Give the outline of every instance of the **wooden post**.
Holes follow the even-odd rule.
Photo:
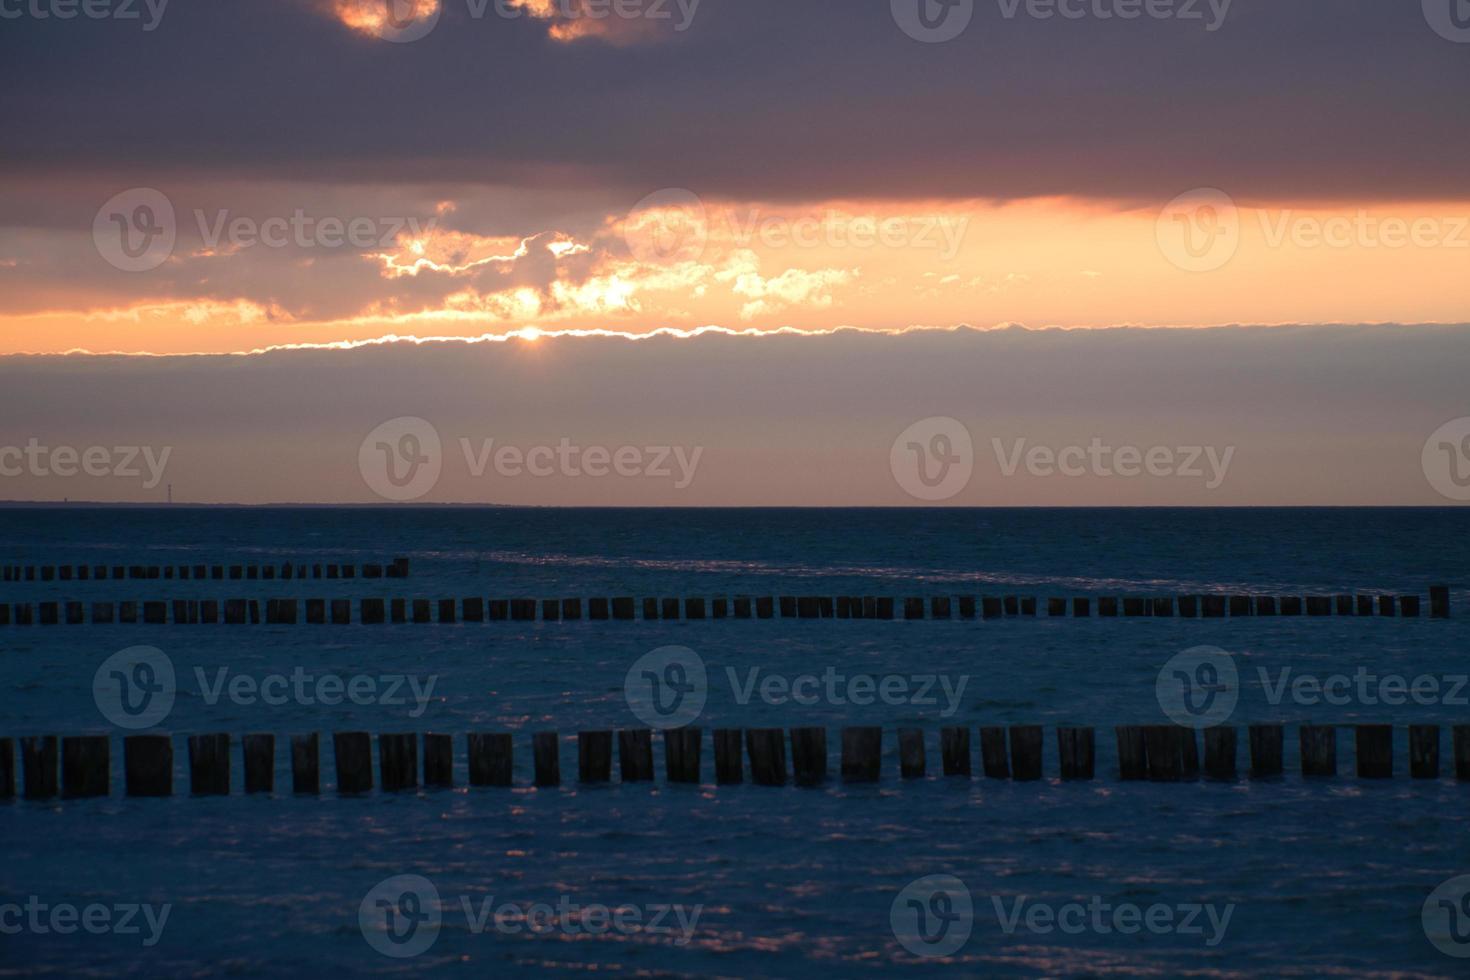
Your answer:
[[[1391,725],[1357,725],[1355,735],[1357,774],[1359,778],[1391,778],[1393,774],[1393,730]]]
[[[1119,612],[1119,601],[1116,597],[1107,596],[1098,598],[1098,616],[1103,617],[1114,618],[1118,616]]]
[[[413,733],[379,734],[378,741],[381,785],[384,792],[395,792],[418,787],[418,736]]]
[[[513,784],[513,736],[509,733],[472,733],[467,736],[467,748],[470,785],[476,787],[507,787]]]
[[[892,621],[895,617],[895,600],[891,597],[877,597],[875,601],[875,617],[881,620],[887,620]]]
[[[1421,613],[1421,601],[1419,595],[1405,595],[1399,597],[1399,603],[1400,613],[1403,617],[1410,618],[1418,618]]]
[[[951,599],[947,596],[936,596],[931,599],[931,618],[947,620],[952,618],[951,611]]]
[[[1257,596],[1255,599],[1255,616],[1275,616],[1277,613],[1277,606],[1275,596]]]
[[[580,621],[582,618],[582,600],[579,598],[564,598],[561,602],[561,618],[565,621]]]
[[[373,784],[371,738],[366,732],[348,732],[344,733],[334,733],[333,737],[338,793],[342,795],[367,793],[371,791]]]
[[[360,622],[365,625],[382,625],[385,621],[385,600],[381,598],[366,597],[360,600]]]
[[[1450,618],[1450,599],[1448,586],[1442,585],[1430,586],[1431,618]]]
[[[1455,761],[1456,779],[1462,781],[1470,781],[1470,725],[1453,725],[1452,732],[1453,749]]]
[[[318,598],[305,600],[305,620],[308,625],[324,625],[326,621],[326,600]],[[228,602],[226,609],[227,622],[230,614]]]
[[[1142,617],[1147,615],[1147,607],[1144,599],[1137,597],[1125,597],[1122,599],[1123,609],[1123,614],[1127,617]]]
[[[905,728],[898,731],[901,776],[905,779],[923,778],[926,773],[926,760],[924,734],[922,729],[912,728]]]
[[[1440,774],[1440,730],[1438,725],[1411,725],[1409,729],[1410,778],[1421,779],[1438,779]]]
[[[331,600],[330,605],[331,621],[332,625],[351,625],[351,600],[346,598]]]
[[[1237,777],[1237,733],[1234,727],[1218,726],[1204,729],[1205,757],[1204,768],[1208,779],[1234,781]]]
[[[246,794],[261,793],[270,793],[274,791],[275,762],[275,738],[273,734],[247,734],[242,737],[242,756],[244,768],[244,789]]]
[[[1198,614],[1198,597],[1191,595],[1178,596],[1177,603],[1179,616],[1185,618],[1196,618]]]
[[[725,597],[717,597],[712,599],[711,604],[712,617],[716,619],[724,619],[729,617],[729,600]]]
[[[224,607],[224,616],[226,625],[241,625],[246,623],[246,616],[245,601],[241,599],[226,599]],[[125,602],[124,606],[129,605]]]
[[[744,596],[736,596],[733,601],[733,609],[735,618],[747,619],[751,618],[752,610],[752,601],[750,597]]]
[[[635,603],[633,597],[616,597],[611,599],[611,611],[613,620],[633,620],[635,616]]]
[[[774,612],[774,601],[772,597],[765,596],[756,598],[755,602],[757,618],[764,619],[768,619],[773,618]]]
[[[97,601],[92,604],[92,624],[112,624],[114,620],[114,606],[112,602]],[[8,614],[8,607],[0,606],[0,609]]]
[[[1066,599],[1058,597],[1048,598],[1048,615],[1054,617],[1066,616]]]
[[[1095,732],[1091,727],[1058,727],[1057,732],[1060,776],[1064,779],[1091,780],[1095,774]]]
[[[1072,602],[1074,617],[1086,617],[1090,616],[1090,599],[1085,597],[1075,597]]]
[[[960,596],[958,602],[959,615],[961,619],[972,620],[976,618],[977,609],[975,596]]]
[[[652,732],[648,729],[618,730],[618,750],[621,781],[625,783],[638,782],[652,782],[655,776]]]
[[[663,733],[666,761],[666,779],[668,783],[699,784],[701,777],[701,759],[702,731],[698,726],[666,730]]]
[[[750,765],[752,781],[755,785],[785,785],[787,774],[784,733],[780,728],[746,729],[746,747]]]
[[[1331,596],[1306,596],[1306,610],[1308,615],[1316,617],[1329,616],[1331,612]]]
[[[499,599],[491,599],[487,603],[489,621],[495,622],[506,621],[510,618],[510,605],[509,600]],[[395,598],[394,603],[395,607],[401,606],[403,600]],[[632,619],[630,606],[630,613],[628,618]]]
[[[1012,725],[1009,730],[1012,778],[1018,781],[1029,781],[1041,779],[1043,770],[1043,731],[1041,726],[1033,725]]]
[[[944,775],[949,776],[961,776],[969,778],[972,772],[971,753],[971,734],[968,726],[953,726],[941,728],[941,752]]]
[[[981,599],[981,612],[982,618],[988,620],[1002,618],[1004,609],[1002,598],[998,597],[983,596]]]
[[[39,800],[56,798],[59,791],[58,781],[59,765],[58,740],[56,736],[34,736],[21,738],[21,749],[23,768],[23,794],[25,799]]]
[[[446,788],[453,788],[453,740],[450,734],[426,733],[423,738],[424,763],[423,768],[423,783],[425,787]]]
[[[904,618],[907,620],[920,620],[924,618],[924,602],[922,598],[908,598],[904,600]]]
[[[797,615],[801,618],[807,619],[814,618],[820,618],[820,606],[819,597],[813,596],[797,597]]]
[[[553,599],[543,599],[541,602],[542,614],[541,619],[546,622],[554,622],[559,621],[560,615],[560,604],[559,600]]]
[[[291,739],[291,756],[293,793],[300,794],[315,795],[320,792],[319,734],[314,733],[293,735]]]
[[[554,731],[534,733],[532,739],[533,757],[535,774],[534,782],[537,787],[550,787],[559,786],[561,781],[560,770],[560,746],[558,734]]]
[[[1181,728],[1175,725],[1149,725],[1143,727],[1145,750],[1149,781],[1175,782],[1184,779],[1184,754]]]
[[[230,795],[230,738],[228,734],[190,735],[188,739],[188,750],[191,793],[196,796],[209,795]]]
[[[15,761],[13,740],[9,738],[0,738],[0,800],[9,800],[14,798],[15,792]]]
[[[1302,598],[1298,596],[1282,596],[1279,601],[1280,613],[1283,616],[1301,616],[1303,609],[1303,605]]]
[[[1388,595],[1382,595],[1378,597],[1378,612],[1380,616],[1387,617],[1394,617],[1396,614],[1396,601],[1394,596]]]
[[[739,729],[716,729],[713,734],[716,770],[716,783],[722,785],[743,783],[742,733]]]
[[[1301,725],[1299,731],[1302,776],[1307,777],[1323,777],[1337,775],[1336,752],[1336,730],[1334,726],[1326,725]]]
[[[819,785],[827,779],[826,730],[820,727],[792,728],[790,734],[793,777],[795,784],[800,787],[811,787]]]
[[[170,736],[160,734],[128,736],[124,738],[125,791],[127,796],[146,797],[166,797],[172,795],[173,781],[173,750]]]
[[[593,620],[608,620],[610,617],[610,604],[608,598],[591,598],[589,601],[589,618]]]
[[[1003,596],[1003,602],[1004,612],[1007,617],[1014,617],[1020,615],[1020,600],[1018,596],[1012,595]]]
[[[841,775],[844,782],[877,782],[881,774],[882,742],[882,728],[875,726],[845,727],[842,731]]]
[[[980,737],[980,749],[983,774],[988,778],[1009,779],[1011,774],[1005,727],[998,726],[982,726],[979,731]]]
[[[62,738],[62,794],[67,798],[105,797],[110,794],[110,739],[103,735],[68,737]],[[0,796],[5,795],[0,787]]]
[[[657,599],[649,597],[643,600],[643,620],[655,620],[659,618],[659,612]]]
[[[154,625],[161,625],[166,624],[167,620],[166,604],[161,601],[144,601],[143,606],[145,624]]]
[[[68,601],[65,605],[65,616],[67,625],[80,625],[85,622],[84,607],[83,603],[76,601]]]
[[[611,731],[582,731],[577,734],[578,760],[578,779],[580,783],[605,783],[611,781],[612,761],[612,740],[613,736]]]
[[[1339,594],[1334,597],[1335,614],[1339,616],[1354,616],[1354,604],[1352,595]]]
[[[1247,595],[1235,595],[1230,597],[1229,604],[1229,613],[1231,618],[1248,617],[1251,615],[1252,605],[1252,597]]]
[[[1281,776],[1284,771],[1284,733],[1283,726],[1278,724],[1258,724],[1249,726],[1249,740],[1251,760],[1251,778],[1264,778]]]
[[[442,624],[453,624],[457,621],[456,606],[455,600],[451,599],[440,599],[437,604],[438,622]]]

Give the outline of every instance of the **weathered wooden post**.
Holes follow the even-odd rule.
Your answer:
[[[799,618],[808,619],[820,618],[820,604],[819,597],[812,596],[797,597],[797,614]]]
[[[947,620],[952,618],[951,611],[951,599],[947,596],[937,596],[931,598],[931,614],[932,618],[937,619]]]
[[[112,602],[95,601],[92,606],[92,623],[98,625],[114,623],[114,606]],[[8,607],[0,605],[0,613],[3,613],[8,621]]]
[[[360,600],[359,609],[360,622],[364,625],[380,625],[384,623],[386,618],[385,600],[381,598],[367,597]]]
[[[557,622],[560,618],[560,602],[556,599],[541,599],[542,620],[546,622]]]
[[[190,773],[190,791],[194,796],[212,795],[230,795],[230,738],[228,734],[189,735],[187,742]]]
[[[1255,600],[1255,616],[1273,616],[1277,615],[1277,606],[1275,596],[1257,596]]]
[[[1355,738],[1357,772],[1358,778],[1391,778],[1393,774],[1393,730],[1391,725],[1375,725],[1356,725]]]
[[[13,741],[11,738],[0,738],[0,800],[9,800],[14,798],[15,792],[15,761]]]
[[[891,597],[877,597],[875,601],[875,619],[892,621],[895,617],[895,600]]]
[[[667,597],[661,600],[661,619],[676,621],[680,619],[680,599]]]
[[[484,599],[480,597],[463,597],[460,603],[461,619],[467,623],[476,623],[483,622],[485,617]]]
[[[1395,597],[1390,595],[1380,595],[1378,598],[1378,612],[1380,616],[1389,617],[1394,617],[1396,614],[1396,606]]]
[[[1173,597],[1156,597],[1151,600],[1152,606],[1152,616],[1160,618],[1172,618],[1175,614]]]
[[[643,610],[642,614],[644,620],[655,620],[659,618],[659,612],[657,598],[646,597],[642,602]]]
[[[364,732],[334,733],[333,737],[338,793],[342,795],[369,793],[373,785],[371,736]]]
[[[1418,618],[1421,613],[1421,601],[1419,595],[1404,595],[1399,597],[1399,606],[1401,616],[1408,618]]]
[[[716,729],[713,736],[716,770],[716,781],[718,785],[738,784],[743,782],[742,732],[738,729]]]
[[[764,619],[769,619],[774,617],[774,601],[772,597],[768,596],[756,597],[755,603],[757,618]]]
[[[1358,595],[1355,600],[1356,604],[1356,615],[1362,617],[1371,617],[1374,613],[1374,604],[1372,596],[1362,595]]]
[[[1319,617],[1331,615],[1331,597],[1314,595],[1306,597],[1306,609],[1309,616]]]
[[[144,797],[166,797],[172,795],[173,781],[173,750],[170,736],[161,734],[126,736],[124,740],[125,791],[127,796]]]
[[[489,621],[496,622],[508,621],[510,617],[510,601],[503,599],[490,599],[487,603]],[[401,604],[403,600],[394,600],[395,605]],[[632,619],[631,607],[630,605],[628,618]]]
[[[1043,731],[1040,725],[1012,725],[1009,730],[1012,778],[1018,781],[1028,781],[1039,780],[1042,776]]]
[[[826,731],[820,727],[800,727],[790,731],[792,766],[795,785],[802,787],[814,787],[825,781],[827,773]]]
[[[1073,610],[1073,615],[1078,618],[1090,616],[1090,599],[1086,597],[1075,597],[1072,602]]]
[[[76,601],[69,601],[65,603],[65,617],[67,625],[80,625],[85,623],[84,607],[83,603]]]
[[[311,795],[320,793],[320,771],[319,734],[314,733],[293,735],[291,739],[291,756],[293,793]]]
[[[1456,780],[1470,781],[1470,725],[1461,725],[1452,726],[1452,739],[1456,773]]]
[[[1411,725],[1409,729],[1409,750],[1411,779],[1438,779],[1440,774],[1440,730],[1438,725]]]
[[[875,726],[845,727],[842,731],[841,775],[844,782],[877,782],[881,774],[882,742],[882,728]]]
[[[1280,615],[1285,616],[1298,616],[1302,615],[1303,609],[1303,601],[1301,596],[1282,596],[1279,600],[1279,605]]]
[[[971,734],[968,726],[950,726],[941,729],[941,752],[944,775],[949,776],[961,776],[969,778],[972,772],[971,751]]]
[[[621,782],[625,783],[638,782],[652,782],[655,777],[652,732],[648,729],[624,729],[617,732]]]
[[[1443,585],[1430,586],[1430,605],[1432,618],[1450,618],[1450,599],[1448,586]]]
[[[1053,597],[1048,599],[1047,607],[1049,616],[1056,617],[1061,617],[1066,615],[1066,599],[1058,597]]]
[[[578,762],[578,782],[583,783],[605,783],[611,781],[612,761],[612,731],[582,731],[577,734]]]
[[[437,604],[438,622],[442,624],[454,624],[457,620],[456,603],[454,599],[440,599]]]
[[[781,618],[795,618],[797,614],[797,606],[795,597],[789,596],[779,596],[778,603]]]
[[[384,792],[395,792],[418,787],[418,736],[413,733],[384,733],[379,735],[378,740],[381,785]]]
[[[1354,604],[1353,595],[1339,594],[1334,597],[1334,606],[1335,614],[1339,616],[1354,616]]]
[[[62,739],[62,794],[67,798],[106,797],[110,792],[110,740],[106,735],[66,737]]]
[[[319,598],[305,599],[305,620],[308,625],[324,625],[326,621],[326,600]],[[227,605],[227,621],[229,614],[228,603]]]
[[[968,620],[972,620],[976,618],[977,610],[976,597],[967,595],[959,597],[958,603],[959,617]]]
[[[21,752],[23,764],[23,794],[25,799],[38,800],[55,798],[59,793],[58,781],[59,765],[58,738],[54,736],[29,736],[21,739]]]
[[[1124,597],[1122,600],[1124,617],[1143,617],[1148,615],[1145,600],[1140,597]]]
[[[685,618],[691,620],[701,620],[706,618],[706,609],[704,597],[687,597],[685,600]]]
[[[414,624],[428,624],[432,622],[432,608],[430,600],[422,598],[413,598],[410,603],[411,618]]]
[[[920,620],[924,618],[924,602],[922,598],[906,598],[904,601],[904,618],[907,620]]]
[[[1198,614],[1198,597],[1193,595],[1182,595],[1177,598],[1177,603],[1179,616],[1183,618],[1196,618]]]
[[[1252,609],[1252,597],[1248,595],[1232,595],[1229,601],[1229,613],[1231,618],[1244,617],[1250,617]]]
[[[922,778],[926,775],[926,758],[924,734],[923,729],[913,728],[905,728],[898,731],[901,778],[907,779]]]
[[[347,598],[331,599],[330,606],[331,621],[332,625],[351,625],[351,600]]]
[[[550,787],[559,786],[561,781],[560,770],[560,746],[558,734],[554,731],[533,733],[532,740],[535,785],[539,787]]]
[[[593,620],[606,620],[610,619],[611,609],[609,599],[605,598],[591,598],[589,601],[589,618]]]
[[[1021,606],[1019,597],[1014,595],[1008,595],[1003,597],[1004,612],[1007,617],[1014,617],[1020,615]]]
[[[145,624],[154,625],[164,625],[167,621],[167,615],[166,604],[162,601],[144,601],[143,606]]]
[[[476,787],[507,787],[513,784],[513,736],[509,733],[472,733],[467,736],[467,748],[470,785]]]
[[[274,792],[275,761],[275,738],[273,734],[247,734],[242,737],[242,757],[244,769],[244,790],[246,794],[263,793]]]
[[[1204,729],[1205,757],[1204,764],[1205,774],[1209,779],[1232,781],[1237,778],[1237,733],[1235,727],[1217,726]]]
[[[451,735],[439,733],[425,733],[424,738],[424,752],[423,783],[425,787],[444,788],[452,788],[454,784],[453,775],[453,740]]]
[[[1010,761],[1005,728],[1001,726],[981,726],[979,731],[982,772],[986,778],[1010,779]]]
[[[733,601],[733,608],[735,618],[747,619],[751,618],[752,610],[752,601],[750,597],[746,596],[736,596]]]
[[[1329,725],[1300,725],[1299,735],[1302,775],[1306,777],[1328,777],[1337,775],[1336,750],[1336,727]]]
[[[579,598],[566,598],[561,601],[561,618],[565,621],[580,621],[582,618],[582,600]]]
[[[1092,780],[1095,774],[1095,731],[1089,727],[1058,727],[1057,732],[1060,774],[1062,779],[1083,780]]]
[[[1249,726],[1249,740],[1251,760],[1251,778],[1264,778],[1281,776],[1284,772],[1284,730],[1281,724],[1257,724]]]
[[[666,760],[666,779],[668,783],[697,784],[701,781],[701,755],[702,731],[698,726],[665,730],[663,734]]]
[[[787,779],[787,772],[784,733],[780,728],[747,729],[745,733],[746,746],[751,772],[752,782],[756,785],[784,785]]]
[[[1118,616],[1119,612],[1119,601],[1117,597],[1105,596],[1098,599],[1098,615],[1101,617],[1114,618]]]
[[[1184,755],[1181,729],[1175,725],[1143,725],[1143,733],[1149,781],[1177,782],[1184,778]]]
[[[716,619],[724,619],[729,617],[729,600],[725,597],[716,597],[711,600],[711,609],[712,617]]]

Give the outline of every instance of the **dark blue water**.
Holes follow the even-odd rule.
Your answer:
[[[174,799],[123,799],[118,757],[109,800],[0,804],[0,970],[20,973],[283,976],[447,972],[800,977],[838,975],[1464,975],[1464,964],[1430,942],[1420,912],[1437,885],[1470,870],[1470,785],[1454,781],[1447,730],[1442,780],[1408,780],[1404,725],[1470,723],[1464,690],[1470,513],[1463,510],[650,511],[20,508],[0,511],[0,562],[150,564],[413,561],[410,580],[6,583],[4,601],[61,599],[870,594],[1418,593],[1451,584],[1457,619],[1074,620],[581,622],[379,626],[118,626],[0,627],[0,736],[94,732],[123,736],[94,699],[93,675],[106,658],[136,644],[158,648],[177,671],[177,697],[158,729],[176,734]],[[576,786],[576,730],[641,726],[624,693],[633,661],[666,644],[692,649],[708,671],[701,727],[826,725],[835,776],[840,725],[884,725],[884,780],[816,789],[649,785]],[[1352,777],[1353,737],[1341,729],[1337,780],[1303,781],[1289,728],[1286,778],[1262,783],[1120,784],[1111,726],[1165,721],[1155,684],[1171,657],[1205,643],[1226,651],[1239,670],[1239,698],[1227,721],[1396,724],[1398,779],[1367,783]],[[189,799],[183,734],[354,730],[454,732],[457,789],[339,800],[326,741],[321,798],[241,797],[222,799]],[[1043,784],[947,779],[937,773],[941,725],[1047,724]],[[379,882],[410,874],[432,882],[442,920],[432,946],[414,957],[386,957],[365,939],[358,908]],[[934,874],[959,878],[971,899],[968,939],[946,956],[916,955],[897,938],[890,912],[912,882]],[[135,935],[6,931],[5,905],[35,897],[48,905],[171,906],[155,945]],[[210,697],[220,677],[254,682],[299,671],[308,678],[408,678],[429,696],[399,704]],[[932,703],[770,702],[741,694],[750,677],[791,681],[805,675],[949,682]],[[622,906],[648,920],[667,905],[698,914],[687,932],[608,927],[572,914],[547,930],[475,929],[463,910],[490,907]],[[1224,930],[1046,928],[1046,913],[1088,904],[1163,909],[1178,925],[1189,908],[1230,909]],[[514,731],[517,789],[468,789],[463,732]],[[1098,779],[1061,783],[1050,725],[1098,727]],[[531,790],[530,731],[562,731],[563,789]],[[929,778],[900,782],[893,731],[904,725],[928,732]],[[1300,677],[1368,679],[1334,702],[1272,693]],[[290,786],[283,744],[278,745],[277,788]],[[1428,693],[1394,699],[1394,678]],[[1006,931],[1016,907],[1042,916]]]

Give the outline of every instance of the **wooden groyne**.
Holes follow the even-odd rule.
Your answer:
[[[65,582],[131,580],[178,580],[182,581],[261,580],[388,578],[401,579],[409,577],[409,559],[400,557],[383,563],[302,562],[222,564],[180,564],[176,565],[98,564],[55,565],[7,564],[0,566],[0,581],[11,583],[34,582]]]
[[[710,619],[969,620],[1036,619],[1044,607],[1046,618],[1092,618],[1095,602],[1097,618],[1140,618],[1235,619],[1284,616],[1422,618],[1426,605],[1420,595],[1359,594],[1334,596],[1260,596],[1094,597],[1048,598],[1043,608],[1033,596],[939,596],[898,600],[887,597],[757,596],[666,598],[483,598],[324,598],[123,600],[119,601],[77,600],[0,603],[0,626],[111,624],[352,625],[602,621],[700,621]],[[1433,586],[1427,604],[1430,618],[1450,618],[1449,588]]]
[[[241,778],[234,777],[232,736],[222,733],[185,736],[151,733],[122,737],[123,794],[135,797],[165,797],[175,794],[175,750],[183,750],[189,795],[208,796],[277,792],[278,763],[285,761],[290,793],[310,795],[322,793],[322,740],[317,733],[291,735],[247,734],[240,739]],[[338,732],[330,738],[335,793],[345,796],[455,786],[456,741],[463,746],[470,787],[515,787],[515,737],[507,732],[471,733],[459,740],[448,734]],[[1106,774],[1119,780],[1160,782],[1269,780],[1285,776],[1286,725],[1249,725],[1245,740],[1233,726],[1196,730],[1171,724],[1115,727],[1117,769]],[[734,784],[819,786],[832,780],[827,732],[821,727],[714,729],[709,740],[713,765],[706,765],[704,729],[686,728],[661,732],[664,784]],[[1055,726],[1049,739],[1040,725],[980,726],[978,741],[968,726],[943,727],[937,734],[939,774],[947,778],[1035,782],[1043,780],[1090,781],[1097,778],[1097,732],[1091,727]],[[112,795],[114,740],[108,735],[48,736],[0,739],[0,800],[105,797]],[[1339,729],[1350,734],[1354,758],[1347,770],[1361,779],[1442,778],[1440,725],[1408,725],[1406,767],[1395,757],[1401,730],[1385,723],[1344,726],[1306,724],[1297,727],[1301,777],[1324,780],[1345,774],[1337,753]],[[580,731],[570,738],[549,730],[529,734],[533,778],[522,786],[555,787],[563,783],[562,758],[568,741],[577,784],[636,783],[658,783],[654,732],[646,729]],[[835,741],[839,756],[835,777],[845,783],[875,783],[894,776],[906,781],[928,776],[932,733],[913,727],[890,733],[877,726],[844,727]],[[1455,780],[1470,783],[1470,724],[1451,726],[1452,771]],[[896,766],[885,772],[886,746],[895,746]]]

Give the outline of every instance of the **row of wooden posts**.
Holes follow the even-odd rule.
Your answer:
[[[152,580],[229,580],[352,579],[357,578],[358,566],[350,563],[297,563],[285,562],[277,566],[273,564],[111,565],[0,565],[0,579],[5,582],[119,580],[129,579]],[[366,563],[361,566],[361,578],[408,578],[410,560],[400,557],[386,563]]]
[[[1120,780],[1175,782],[1199,779],[1236,780],[1239,776],[1238,729],[1225,726],[1203,729],[1203,757],[1196,731],[1173,724],[1116,727],[1115,732]],[[827,731],[821,727],[713,730],[714,782],[725,786],[749,780],[756,785],[818,785],[828,780]],[[35,799],[109,796],[111,780],[111,738],[105,735],[20,738],[23,797]],[[454,742],[450,734],[423,734],[421,766],[419,734],[378,735],[379,785],[386,792],[454,785]],[[622,782],[655,780],[654,737],[649,729],[582,731],[576,737],[579,783],[611,782],[615,744]],[[1043,727],[1034,725],[979,727],[980,768],[986,778],[1031,781],[1043,779]],[[139,734],[123,738],[125,787],[127,796],[168,796],[173,794],[174,744],[168,734]],[[227,795],[232,791],[230,734],[207,734],[187,737],[190,792],[195,795]],[[470,786],[513,786],[514,743],[510,733],[478,733],[465,737]],[[332,735],[338,794],[364,794],[374,789],[372,736],[361,731]],[[845,727],[840,732],[840,777],[845,782],[874,782],[882,778],[883,728]],[[689,784],[703,783],[703,729],[683,728],[663,732],[666,782]],[[1390,725],[1353,725],[1358,777],[1387,778],[1394,776],[1394,728]],[[1092,780],[1095,775],[1095,729],[1088,727],[1056,727],[1057,775],[1064,780]],[[1306,778],[1338,775],[1336,726],[1303,724],[1299,729],[1301,772]],[[275,791],[276,741],[272,734],[249,734],[241,739],[245,793],[270,793]],[[1248,776],[1257,779],[1283,776],[1285,729],[1280,723],[1248,727]],[[289,745],[292,792],[304,795],[322,792],[319,734],[291,735]],[[1413,778],[1439,779],[1441,731],[1435,724],[1408,727],[1409,771]],[[940,759],[944,776],[970,778],[974,755],[969,726],[940,729]],[[550,730],[531,734],[535,787],[561,785],[561,734]],[[923,729],[904,728],[897,731],[899,774],[906,779],[925,777],[928,771],[926,737]],[[1470,724],[1452,726],[1455,778],[1470,782]],[[14,739],[0,739],[0,799],[16,795]]]
[[[892,597],[827,597],[643,598],[642,620],[693,620],[733,618],[779,618],[895,619],[900,608],[903,620],[944,619],[991,619],[1037,615],[1037,600],[1032,597],[943,597],[903,599],[901,608]],[[295,599],[177,599],[170,601],[94,601],[89,604],[78,601],[0,604],[0,625],[30,625],[139,623],[292,625],[298,623],[302,604]],[[1343,596],[1334,597],[1208,596],[1144,599],[1097,598],[1098,616],[1149,616],[1206,618],[1254,616],[1329,616],[1335,608],[1338,615],[1420,617],[1420,596]],[[509,621],[577,621],[585,617],[582,599],[415,599],[367,597],[358,600],[358,624]],[[354,622],[352,598],[304,600],[304,621],[308,624],[350,625]],[[586,604],[587,618],[594,620],[633,620],[638,618],[635,598],[591,598]],[[1092,598],[1048,599],[1048,616],[1090,617]],[[1430,589],[1430,614],[1437,619],[1450,617],[1449,588],[1437,586]]]

